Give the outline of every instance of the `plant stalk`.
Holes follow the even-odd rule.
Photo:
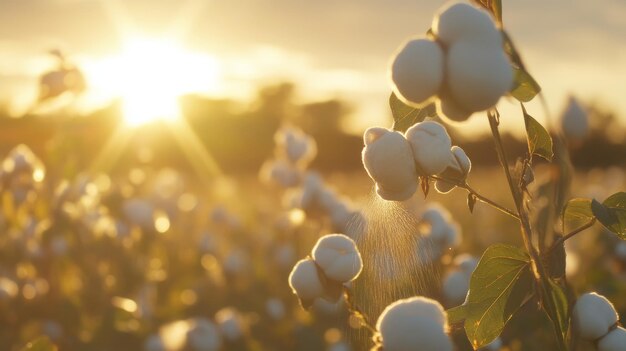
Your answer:
[[[518,214],[521,227],[521,231],[523,240],[530,257],[533,270],[536,280],[540,287],[540,291],[542,295],[542,301],[546,307],[546,312],[554,325],[555,333],[559,350],[566,350],[566,343],[563,335],[559,332],[560,328],[557,315],[555,315],[556,307],[550,293],[551,292],[549,278],[538,252],[532,244],[532,231],[528,215],[524,209],[522,193],[518,191],[515,182],[512,177],[504,148],[498,127],[499,123],[498,118],[499,114],[496,109],[487,113],[490,126],[498,156],[499,161],[504,170],[510,190],[514,200]]]

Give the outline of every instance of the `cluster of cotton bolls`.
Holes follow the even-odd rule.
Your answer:
[[[619,317],[612,303],[603,296],[592,292],[579,296],[574,306],[572,313],[573,324],[582,339],[597,343],[598,351],[620,351],[626,349],[626,329],[618,325]]]
[[[283,203],[287,209],[301,209],[309,218],[322,218],[326,217],[330,220],[331,230],[343,233],[353,238],[357,238],[364,230],[365,220],[362,215],[352,204],[349,199],[338,194],[324,183],[324,181],[319,173],[308,170],[300,187],[291,190],[285,194]]]
[[[362,153],[362,161],[369,175],[376,183],[376,191],[382,199],[393,201],[402,201],[410,199],[417,190],[417,178],[437,175],[444,177],[449,181],[440,180],[436,184],[437,190],[443,193],[449,192],[458,184],[464,183],[471,169],[471,161],[459,146],[453,146],[450,138],[444,126],[434,121],[425,121],[417,123],[408,129],[405,134],[378,127],[369,128],[364,134],[364,142],[365,146]]]
[[[20,144],[11,150],[3,160],[0,171],[0,185],[3,190],[11,193],[12,199],[16,206],[20,206],[26,202],[32,202],[35,196],[35,192],[40,189],[46,173],[45,167],[41,160],[26,145]]]
[[[361,272],[363,263],[360,254],[354,241],[343,234],[330,234],[320,238],[312,250],[311,257],[300,260],[294,267],[289,276],[289,283],[293,291],[299,298],[303,307],[309,308],[317,298],[322,298],[331,301],[338,301],[342,293],[342,286],[356,279]]]
[[[317,147],[314,139],[296,127],[288,126],[284,126],[277,131],[274,137],[275,143],[275,155],[274,159],[266,161],[261,168],[260,175],[261,180],[287,188],[297,186],[301,181],[303,172],[315,157],[317,153]]]
[[[432,37],[423,37],[412,39],[403,45],[396,54],[392,63],[390,73],[394,91],[401,100],[410,106],[421,107],[435,100],[439,116],[444,116],[453,121],[464,121],[474,113],[492,108],[499,100],[513,88],[514,78],[513,69],[503,49],[503,37],[490,14],[485,10],[466,3],[453,3],[440,9],[433,19],[432,28]]]

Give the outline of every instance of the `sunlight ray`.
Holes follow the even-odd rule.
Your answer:
[[[89,169],[92,173],[99,172],[107,172],[111,170],[122,154],[126,150],[131,138],[134,133],[134,129],[127,128],[123,125],[120,125],[112,134],[93,161]]]

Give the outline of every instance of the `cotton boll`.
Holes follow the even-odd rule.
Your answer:
[[[478,42],[482,42],[495,47],[502,46],[502,37],[491,16],[487,11],[467,3],[459,2],[457,3],[450,3],[439,9],[433,20],[432,27],[433,32],[437,38],[447,46],[450,46],[457,42],[470,40]]]
[[[347,342],[343,341],[339,341],[329,346],[328,351],[350,351],[352,350],[350,346]]]
[[[613,306],[605,297],[592,292],[581,295],[576,302],[573,311],[573,320],[578,329],[580,334],[583,339],[592,341],[599,338],[607,333],[610,327],[616,323],[618,319],[618,315]]]
[[[345,283],[354,280],[358,276],[362,269],[362,260],[354,241],[345,235],[341,234],[330,234],[319,239],[312,251],[312,255],[314,260],[321,268],[326,276],[331,279],[338,282]]]
[[[317,146],[315,140],[306,134],[300,129],[292,127],[282,127],[275,135],[275,141],[281,153],[285,154],[288,160],[292,163],[304,166],[314,159],[317,153]]]
[[[265,162],[261,168],[260,175],[261,180],[266,183],[278,185],[285,188],[294,187],[300,183],[301,179],[301,172],[295,167],[284,160],[280,159],[278,160],[273,160]]]
[[[436,102],[436,107],[438,116],[445,118],[453,122],[461,122],[466,120],[474,113],[464,109],[460,106],[457,103],[454,99],[447,94],[441,94]]]
[[[278,266],[282,268],[286,268],[290,267],[295,262],[296,258],[296,250],[292,245],[288,244],[283,244],[275,248],[274,255],[274,259]]]
[[[439,176],[445,179],[449,179],[460,183],[464,183],[471,169],[471,162],[463,149],[457,146],[453,146],[451,150],[453,157],[450,164]],[[435,186],[437,191],[444,194],[452,190],[455,186],[454,182],[449,182],[442,180],[437,180]]]
[[[277,321],[285,318],[286,314],[286,309],[285,305],[281,299],[275,298],[271,298],[266,301],[266,311],[270,318]]]
[[[376,183],[377,192],[381,198],[391,201],[401,201],[408,200],[415,192],[417,188],[417,175],[415,167],[415,163],[411,149],[411,146],[402,134],[396,131],[391,131],[384,128],[369,128],[364,135],[364,140],[365,146],[362,153],[362,160],[368,174]]]
[[[380,333],[382,346],[385,351],[452,351],[454,346],[446,333],[448,328],[446,314],[442,307],[437,301],[422,297],[414,297],[397,301],[386,307],[377,321],[376,328]]]
[[[302,185],[302,192],[300,201],[301,201],[300,205],[302,209],[307,210],[314,206],[318,201],[319,195],[323,188],[324,184],[321,176],[316,172],[307,172],[304,178]]]
[[[576,98],[570,96],[569,98],[567,107],[561,117],[561,128],[566,138],[574,140],[582,140],[589,134],[589,125],[587,113],[580,104]]]
[[[144,346],[143,347],[144,351],[166,351],[165,347],[161,338],[159,335],[154,334],[149,336],[148,336],[144,342]]]
[[[445,276],[443,286],[443,290],[446,302],[450,305],[453,306],[462,304],[466,296],[469,289],[469,276],[466,272],[458,270],[450,272]]]
[[[237,311],[231,308],[223,308],[216,313],[215,319],[224,338],[230,341],[235,341],[241,338],[244,334],[244,326],[243,321],[241,317]]]
[[[406,103],[413,106],[418,106],[422,105],[429,99],[437,94],[443,82],[444,72],[444,53],[439,44],[429,39],[423,38],[409,40],[396,54],[393,60],[390,73],[394,91],[399,98]]]
[[[234,275],[241,274],[247,270],[249,262],[248,254],[244,250],[240,249],[235,249],[226,256],[223,261],[223,268],[225,272]]]
[[[129,221],[131,223],[140,227],[144,229],[150,229],[154,228],[154,220],[155,208],[152,203],[146,200],[140,199],[128,199],[123,205],[122,212],[123,210],[124,215]]]
[[[453,262],[454,265],[470,276],[478,265],[478,260],[473,256],[469,254],[461,254],[456,256]]]
[[[447,62],[447,82],[451,96],[462,109],[474,112],[486,110],[496,105],[500,98],[512,88],[514,82],[513,68],[501,47],[487,50],[468,41],[461,41],[453,44],[448,51]]]
[[[425,121],[414,125],[406,131],[406,138],[409,142],[411,147],[418,172],[423,176],[434,175],[444,171],[451,159],[451,140],[445,128],[439,123],[432,121]]]
[[[626,261],[626,242],[622,241],[619,241],[615,247],[615,254],[619,260]]]
[[[187,333],[187,345],[194,351],[216,351],[220,349],[222,345],[221,337],[218,328],[210,321],[204,318],[197,318],[192,320],[189,330]]]
[[[322,297],[325,293],[324,287],[320,279],[315,263],[310,259],[303,259],[295,265],[289,276],[289,284],[293,292],[303,301],[310,302],[317,298]]]
[[[622,327],[618,327],[610,332],[599,340],[598,345],[598,351],[626,351],[626,330]]]

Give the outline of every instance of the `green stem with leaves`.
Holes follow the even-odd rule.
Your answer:
[[[559,319],[556,313],[556,307],[551,295],[549,277],[538,252],[532,244],[532,231],[528,215],[524,208],[523,197],[511,175],[507,158],[499,131],[499,114],[496,109],[487,113],[489,122],[499,161],[504,170],[511,193],[515,203],[521,227],[522,238],[527,251],[530,257],[534,275],[542,295],[542,301],[546,308],[546,312],[554,325],[559,350],[567,350],[565,339],[560,332]]]

